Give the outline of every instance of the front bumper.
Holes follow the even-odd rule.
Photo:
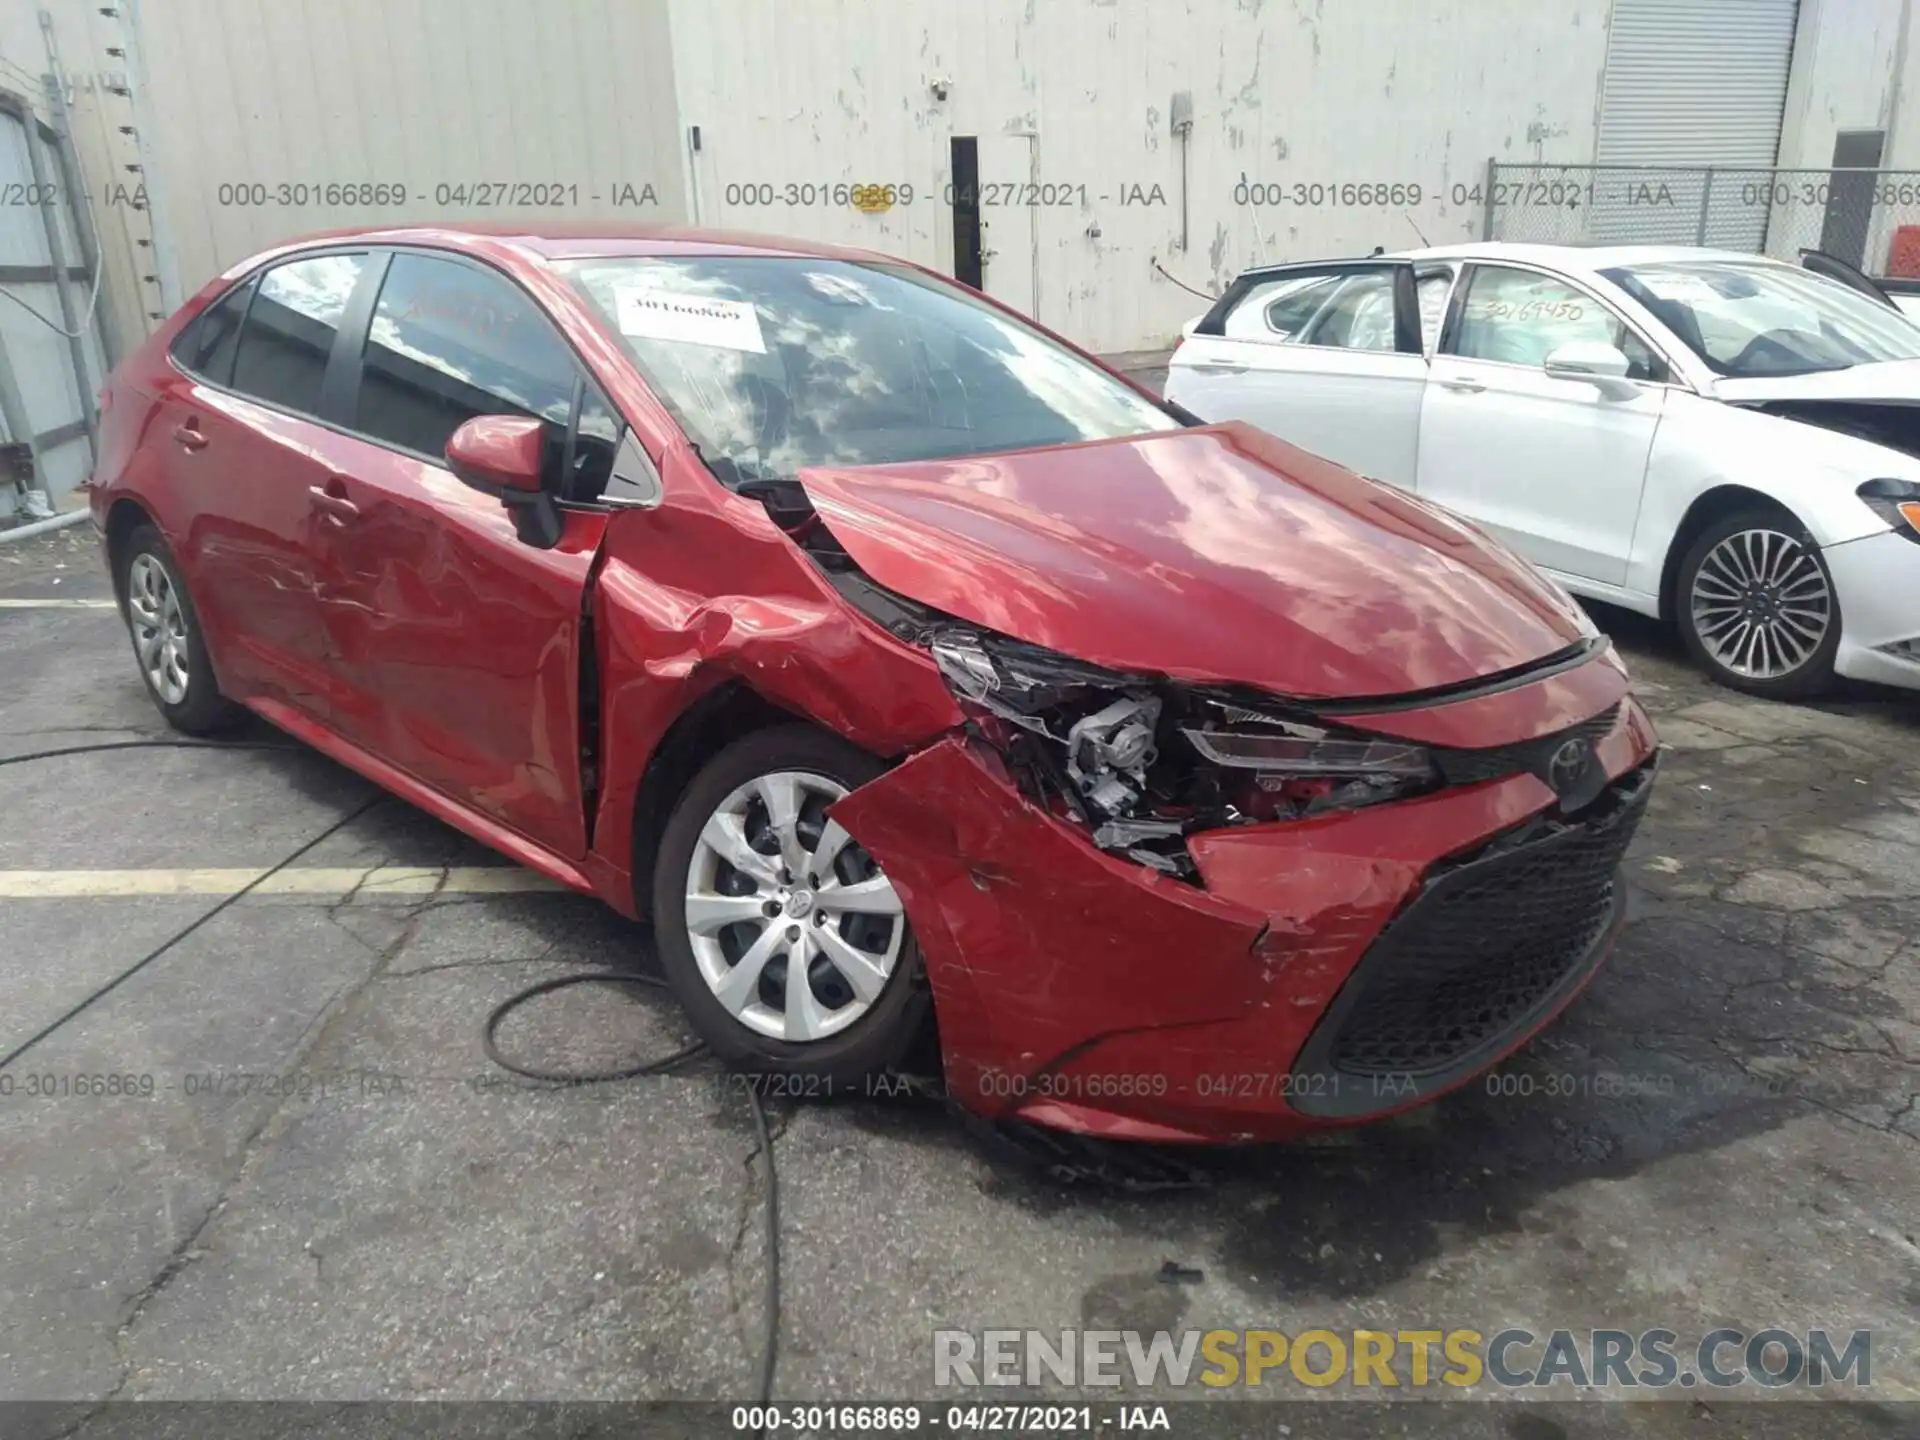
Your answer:
[[[1117,1138],[1168,1141],[1260,1141],[1376,1117],[1425,1101],[1496,1063],[1568,1003],[1597,966],[1620,920],[1616,867],[1644,803],[1655,739],[1645,714],[1630,697],[1594,751],[1610,782],[1604,795],[1556,829],[1554,793],[1528,773],[1451,788],[1416,799],[1294,822],[1218,829],[1189,840],[1202,889],[1096,850],[1080,832],[1026,801],[991,750],[954,738],[931,747],[840,802],[833,814],[880,861],[904,898],[934,992],[949,1092],[975,1112]],[[1394,1035],[1426,1017],[1457,1033],[1419,1054],[1418,1036]],[[1555,867],[1551,856],[1578,851],[1579,865]],[[1502,964],[1528,974],[1501,980]]]
[[[1844,629],[1835,660],[1836,671],[1848,677],[1910,688],[1920,688],[1920,545],[1891,530],[1830,546],[1822,551],[1834,584]]]

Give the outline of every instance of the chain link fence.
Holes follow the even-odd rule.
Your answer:
[[[1486,239],[1566,244],[1666,244],[1699,245],[1796,260],[1803,249],[1823,250],[1876,277],[1920,278],[1920,170],[1810,169],[1507,164],[1491,161],[1483,183]]]

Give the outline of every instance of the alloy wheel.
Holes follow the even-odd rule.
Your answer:
[[[1818,652],[1834,619],[1830,586],[1817,560],[1801,540],[1778,530],[1751,528],[1728,535],[1705,554],[1694,576],[1689,599],[1693,627],[1704,650],[1718,663],[1739,676],[1759,680],[1780,679],[1800,669]]]
[[[184,702],[188,694],[189,638],[188,622],[175,582],[163,563],[149,552],[134,556],[127,578],[127,606],[138,660],[152,688],[165,704],[178,706]]]
[[[821,1040],[845,1030],[872,1007],[892,974],[907,932],[900,898],[878,865],[824,810],[848,791],[820,774],[782,770],[758,776],[730,792],[705,820],[690,863],[685,892],[685,923],[696,967],[716,998],[737,1021],[764,1036],[796,1044]]]

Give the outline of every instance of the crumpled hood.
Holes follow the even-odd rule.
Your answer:
[[[1583,639],[1582,620],[1569,598],[1502,547],[1432,506],[1294,448],[1251,426],[1235,422],[1132,438],[966,458],[865,467],[805,469],[798,476],[824,523],[868,576],[882,586],[983,627],[1093,663],[1199,681],[1239,683],[1305,699],[1388,695],[1451,685],[1537,661]]]

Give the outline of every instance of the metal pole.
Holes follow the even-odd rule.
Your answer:
[[[8,441],[25,444],[30,455],[35,457],[34,469],[38,470],[35,437],[23,398],[18,389],[6,350],[4,336],[0,334],[0,418],[8,432]],[[23,495],[27,487],[16,480],[15,490]]]
[[[1029,259],[1032,293],[1031,319],[1039,320],[1041,311],[1041,286],[1039,262],[1040,244],[1037,206],[1029,205],[1028,225],[1029,235]],[[1040,166],[1037,132],[1025,132],[1029,142],[1029,196],[1039,194]]]
[[[1704,248],[1707,238],[1710,200],[1714,176],[1714,167],[1707,166],[1705,172],[1702,198],[1696,236],[1696,244]]]
[[[1490,241],[1494,239],[1495,219],[1495,201],[1498,167],[1497,159],[1491,156],[1487,159],[1485,185],[1485,204],[1481,240]]]
[[[98,277],[100,295],[94,313],[104,351],[103,362],[110,368],[123,354],[117,321],[105,291],[105,279],[97,274],[105,259],[91,212],[91,197],[73,133],[71,114],[66,98],[65,71],[60,63],[51,13],[42,9],[40,17],[49,64],[46,89],[55,132],[54,150],[77,240],[91,283]]]
[[[46,171],[40,152],[40,122],[29,106],[24,117],[26,146],[33,183],[41,200],[39,209],[54,275],[53,281],[63,322],[70,366],[76,387],[81,416],[85,424],[89,446],[89,468],[99,458],[98,421],[84,345],[84,332],[68,288],[69,278],[59,220],[57,196],[49,198]]]
[[[1189,132],[1183,129],[1180,133],[1181,161],[1181,231],[1179,247],[1183,253],[1189,249],[1189,164],[1188,160],[1189,144]]]

